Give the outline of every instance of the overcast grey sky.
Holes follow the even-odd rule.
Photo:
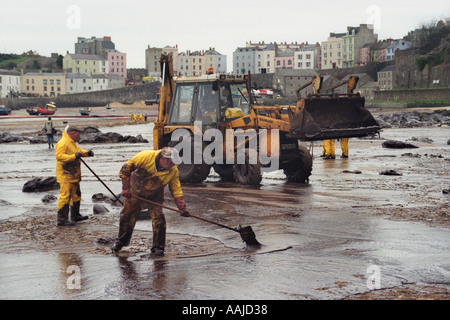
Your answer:
[[[205,50],[211,47],[228,56],[228,70],[232,69],[232,53],[239,46],[245,46],[246,41],[285,42],[307,42],[312,43],[325,41],[331,32],[345,32],[348,26],[358,26],[362,23],[374,24],[375,30],[380,39],[403,37],[407,32],[427,23],[450,17],[450,0],[383,0],[379,1],[349,0],[334,1],[330,0],[312,1],[286,0],[271,1],[265,0],[227,0],[223,1],[201,0],[143,1],[89,0],[42,0],[38,1],[24,0],[20,2],[7,1],[0,6],[0,53],[21,53],[31,49],[38,51],[41,55],[48,56],[53,52],[64,54],[68,51],[72,53],[77,37],[95,37],[111,36],[117,50],[127,53],[128,68],[145,68],[144,52],[148,45],[159,47],[178,45],[179,52],[190,50]]]

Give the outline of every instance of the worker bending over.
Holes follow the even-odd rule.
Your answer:
[[[122,195],[125,197],[124,206],[120,214],[120,221],[118,238],[111,248],[115,252],[119,251],[123,246],[127,246],[130,242],[139,212],[144,208],[148,209],[152,220],[153,236],[153,244],[151,250],[152,255],[159,256],[164,255],[166,232],[166,224],[165,217],[160,206],[149,204],[134,197],[135,196],[143,198],[162,204],[164,201],[164,187],[167,185],[182,216],[189,216],[189,212],[186,208],[185,202],[179,179],[179,174],[177,166],[173,163],[179,159],[177,149],[166,147],[160,150],[146,150],[140,152],[122,166],[119,175],[122,179]]]

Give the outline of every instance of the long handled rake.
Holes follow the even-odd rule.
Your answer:
[[[213,221],[191,214],[188,216],[213,224],[239,233],[242,239],[247,245],[252,246],[259,246],[261,245],[257,240],[254,232],[251,226],[241,227],[235,228]],[[136,196],[132,196],[141,201],[143,201],[153,205],[156,205],[166,209],[174,211],[179,213],[183,213],[180,210],[170,207],[164,205],[147,199]],[[80,160],[92,173],[106,188],[116,199],[120,203],[123,205],[123,203],[99,177],[86,163],[81,157]]]

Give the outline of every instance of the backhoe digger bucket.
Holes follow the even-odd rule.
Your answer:
[[[298,101],[299,110],[292,115],[290,133],[287,135],[291,138],[295,138],[308,141],[344,138],[365,136],[374,133],[379,132],[380,127],[371,114],[364,106],[365,99],[358,94],[333,94],[331,95],[311,95]]]

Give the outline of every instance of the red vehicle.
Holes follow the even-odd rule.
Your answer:
[[[40,115],[53,115],[56,111],[57,107],[53,104],[52,103],[48,103],[42,108],[43,107],[38,107],[37,110],[38,111]]]

